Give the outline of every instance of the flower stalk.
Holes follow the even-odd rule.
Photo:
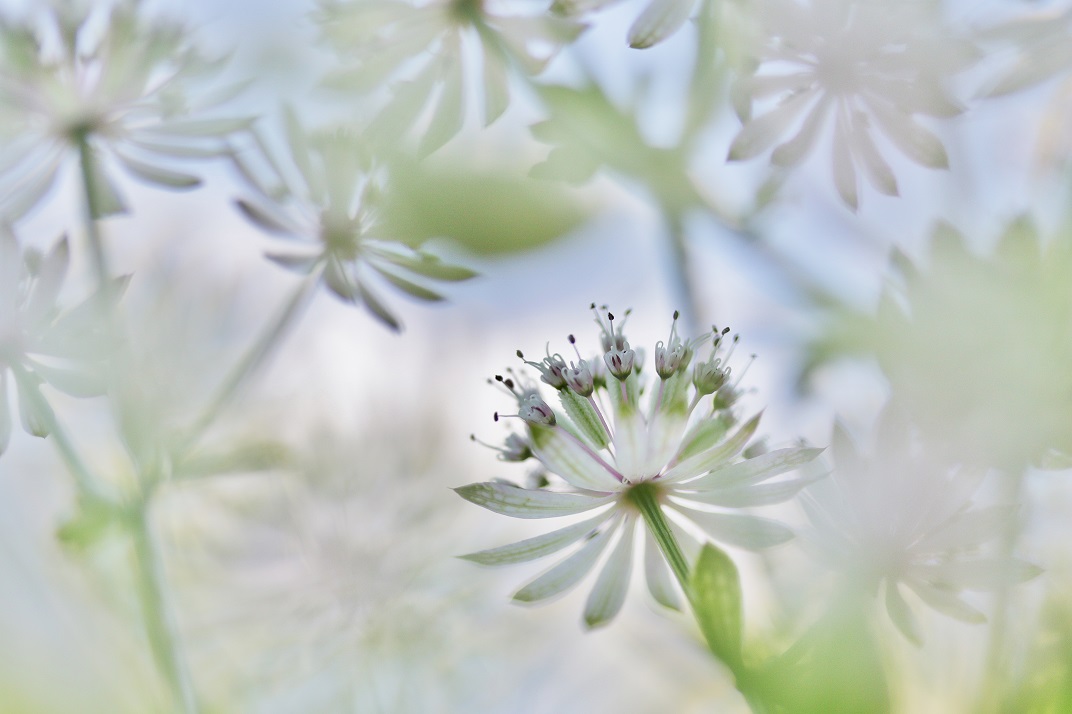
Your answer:
[[[183,656],[172,609],[166,597],[167,589],[161,561],[149,521],[151,491],[138,505],[131,517],[130,529],[135,559],[135,574],[137,578],[144,625],[157,666],[166,679],[184,714],[198,714],[200,709],[189,671]]]
[[[632,487],[628,492],[628,498],[637,507],[656,542],[679,583],[688,596],[689,590],[689,566],[663,512],[658,499],[658,488],[649,482],[641,482]]]

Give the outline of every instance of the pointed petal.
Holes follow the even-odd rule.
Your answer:
[[[1038,566],[1013,558],[1006,560],[988,558],[968,561],[956,561],[937,564],[916,564],[912,566],[912,574],[935,586],[947,586],[951,589],[986,590],[993,590],[1008,584],[1015,584],[1028,581],[1043,572]]]
[[[627,40],[629,47],[636,49],[649,48],[665,39],[675,32],[684,24],[692,10],[695,0],[652,0],[639,17],[635,20],[628,33]]]
[[[562,593],[574,586],[589,573],[606,546],[610,536],[617,529],[613,526],[603,530],[590,539],[582,548],[519,590],[512,598],[517,602],[534,602],[546,599]]]
[[[985,615],[966,603],[954,593],[947,590],[935,587],[923,581],[913,578],[906,580],[906,585],[911,589],[928,605],[941,613],[970,624],[980,624],[986,621]]]
[[[633,556],[633,547],[635,532],[633,520],[627,518],[618,543],[605,564],[587,600],[584,615],[585,624],[589,628],[595,628],[609,623],[619,612],[624,602],[628,588],[632,570]]]
[[[679,482],[702,475],[732,459],[743,450],[757,429],[762,413],[759,413],[743,425],[729,438],[721,444],[689,458],[673,466],[659,478],[661,482],[668,483]]]
[[[298,233],[297,229],[290,225],[288,220],[283,216],[278,214],[273,210],[242,199],[237,199],[234,204],[248,220],[269,234],[291,238],[295,237]]]
[[[444,53],[444,61],[448,63],[444,70],[444,79],[441,85],[438,103],[430,124],[418,147],[418,154],[423,157],[432,153],[444,145],[462,129],[464,118],[464,86],[463,67],[460,54],[459,39],[456,33],[451,33],[445,40],[451,48]]]
[[[13,426],[9,403],[6,369],[0,369],[0,454],[3,454],[9,444]]]
[[[645,577],[648,589],[655,601],[661,605],[670,609],[681,610],[681,602],[669,567],[649,530],[645,528],[644,562],[645,566]]]
[[[771,163],[777,166],[788,168],[796,166],[800,163],[815,144],[818,133],[826,116],[831,103],[828,95],[824,95],[810,110],[797,134],[792,138],[776,147],[772,153]]]
[[[700,493],[675,492],[675,495],[697,502],[730,508],[740,508],[770,505],[784,502],[792,498],[803,489],[826,476],[819,475],[809,477],[786,480],[774,483],[753,485],[723,489],[714,489]]]
[[[793,538],[793,531],[781,523],[770,519],[750,515],[704,512],[690,509],[682,504],[674,504],[687,517],[701,527],[714,540],[750,550],[762,549],[785,543]]]
[[[904,636],[917,646],[922,646],[922,638],[918,621],[901,595],[896,582],[886,581],[886,606],[891,619]]]
[[[815,95],[814,89],[807,89],[790,95],[776,107],[763,115],[752,119],[743,125],[731,144],[727,160],[732,161],[748,160],[759,155],[775,144]]]
[[[854,211],[858,208],[858,198],[857,176],[852,155],[849,133],[843,119],[839,116],[835,129],[833,140],[832,168],[835,185],[843,202]]]
[[[744,487],[756,484],[792,470],[815,459],[825,449],[802,447],[791,447],[771,451],[749,459],[713,470],[706,475],[694,480],[682,482],[682,486],[688,489],[702,492],[714,489],[727,489]]]
[[[582,494],[578,494],[526,489],[510,484],[495,482],[485,482],[472,484],[454,489],[464,499],[499,514],[520,518],[544,518],[571,515],[585,512],[612,501],[614,496],[600,498]]]
[[[484,121],[486,126],[490,125],[504,113],[510,103],[509,77],[505,63],[489,52],[485,52],[483,60]]]
[[[178,189],[191,189],[200,186],[201,180],[197,176],[160,167],[140,160],[124,152],[117,150],[113,152],[124,168],[136,177],[148,183],[167,188]]]
[[[559,551],[571,544],[590,534],[611,516],[613,512],[608,512],[596,517],[546,534],[523,540],[512,544],[460,556],[459,557],[482,565],[495,566],[519,563],[537,559]]]
[[[609,472],[608,467],[593,450],[560,426],[551,428],[541,427],[531,427],[530,432],[533,453],[550,471],[560,476],[569,483],[579,488],[603,492],[616,490],[622,484]]]
[[[897,181],[890,166],[879,152],[870,135],[870,127],[861,123],[854,123],[852,134],[854,153],[862,162],[866,176],[873,187],[881,193],[888,196],[899,196],[899,191]]]
[[[876,101],[869,101],[869,105],[876,120],[890,140],[911,160],[923,166],[938,169],[945,169],[949,167],[948,156],[940,139],[933,133],[916,122],[910,117],[902,115],[895,110],[886,107]]]
[[[1006,524],[1016,518],[1018,508],[1014,506],[996,506],[965,512],[951,519],[939,528],[933,531],[912,546],[913,551],[919,553],[933,553],[976,546],[1000,536]]]

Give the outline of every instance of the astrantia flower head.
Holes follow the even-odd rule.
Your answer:
[[[6,226],[0,225],[0,453],[7,447],[11,433],[12,421],[8,408],[8,372],[18,393],[18,408],[24,430],[38,436],[48,435],[54,414],[39,389],[43,382],[74,396],[93,396],[105,391],[100,362],[108,347],[96,318],[100,309],[100,293],[80,306],[62,314],[55,303],[68,270],[69,252],[66,239],[60,240],[45,256],[29,249],[21,252],[14,235]]]
[[[776,521],[726,510],[786,501],[814,479],[773,479],[812,459],[822,450],[802,447],[785,448],[749,458],[741,457],[757,428],[759,414],[740,424],[734,412],[740,382],[730,363],[737,339],[718,329],[689,342],[677,335],[676,318],[668,339],[655,345],[655,376],[642,372],[643,354],[631,346],[623,331],[625,320],[593,305],[600,331],[601,352],[585,360],[573,336],[569,338],[576,360],[549,351],[540,361],[519,357],[540,373],[540,381],[557,392],[558,407],[551,407],[538,386],[512,371],[495,379],[516,401],[522,433],[512,433],[500,455],[505,460],[537,459],[548,474],[546,487],[520,487],[501,480],[474,484],[456,489],[463,498],[498,513],[519,518],[546,518],[600,511],[596,516],[545,535],[464,557],[487,566],[518,563],[550,555],[581,541],[582,547],[516,593],[515,601],[532,602],[555,596],[579,582],[613,544],[585,609],[585,621],[591,628],[611,620],[623,604],[632,565],[635,525],[645,521],[645,566],[649,590],[659,603],[676,608],[679,600],[670,578],[670,566],[680,583],[687,568],[679,553],[665,560],[655,545],[671,538],[666,514],[676,521],[689,521],[715,540],[750,549],[773,546],[792,538],[792,531]]]
[[[774,147],[771,163],[788,169],[797,165],[811,152],[825,126],[833,126],[833,180],[844,203],[856,209],[859,199],[859,170],[876,190],[887,195],[898,195],[897,178],[876,144],[876,129],[909,159],[928,168],[948,168],[948,156],[939,138],[915,120],[914,116],[951,117],[962,111],[945,86],[948,77],[964,68],[973,55],[971,46],[947,32],[934,4],[880,0],[813,0],[803,5],[793,0],[763,0],[758,7],[767,38],[752,75],[741,78],[734,90],[737,111],[744,124],[730,147],[729,160],[749,160]],[[776,99],[776,106],[753,118],[753,103]]]
[[[821,559],[871,595],[883,588],[887,614],[906,637],[919,644],[924,639],[913,611],[904,598],[905,588],[936,611],[968,623],[985,622],[985,616],[959,596],[963,590],[993,590],[1030,579],[1040,572],[1036,566],[1013,558],[1003,559],[984,553],[981,547],[1001,535],[1011,520],[1017,517],[1016,507],[1005,504],[975,509],[971,500],[986,473],[984,469],[943,467],[930,462],[903,416],[889,409],[877,428],[877,442],[870,454],[861,454],[842,431],[836,430],[832,448],[836,466],[830,478],[809,488],[800,499],[815,529],[801,535],[801,540]]]
[[[559,49],[577,37],[585,27],[573,20],[547,15],[519,15],[494,13],[483,0],[322,0],[317,19],[327,41],[341,57],[344,65],[329,76],[327,83],[349,91],[367,92],[394,81],[392,98],[370,127],[370,135],[381,141],[397,140],[415,124],[438,90],[430,122],[418,147],[422,154],[432,153],[462,129],[466,106],[467,42],[475,39],[482,63],[483,116],[485,124],[491,124],[507,109],[510,99],[510,75],[514,70],[529,76],[539,74]],[[416,64],[415,75],[407,69]]]
[[[343,130],[306,133],[291,110],[286,109],[286,133],[291,166],[285,167],[271,158],[268,164],[279,169],[273,181],[266,180],[263,174],[248,167],[239,154],[234,158],[251,185],[260,195],[256,201],[238,200],[237,205],[249,219],[270,234],[297,242],[295,249],[268,253],[269,258],[285,267],[307,273],[318,272],[331,292],[344,301],[364,304],[377,318],[396,330],[400,325],[369,285],[375,281],[385,282],[419,300],[439,301],[444,298],[424,285],[429,282],[456,282],[474,277],[474,271],[445,263],[433,254],[392,241],[380,210],[390,186],[387,170],[371,156],[367,146],[356,134]]]
[[[193,46],[186,30],[174,24],[148,22],[135,0],[119,0],[110,6],[49,1],[36,18],[0,21],[0,129],[7,141],[0,153],[0,181],[8,191],[0,210],[11,221],[30,209],[53,184],[64,159],[75,149],[90,153],[95,212],[100,216],[123,210],[122,201],[99,163],[106,153],[138,179],[170,188],[192,188],[200,182],[195,176],[168,167],[173,158],[201,158],[226,153],[225,136],[251,124],[247,118],[209,118],[202,114],[234,96],[233,88],[194,98],[188,92],[196,83],[213,76],[221,62],[203,57]]]

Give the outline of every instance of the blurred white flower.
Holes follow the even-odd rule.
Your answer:
[[[326,40],[342,59],[343,67],[333,70],[325,82],[349,92],[368,92],[393,82],[391,99],[370,125],[367,133],[378,141],[392,143],[399,139],[415,124],[438,92],[418,149],[421,154],[431,153],[451,139],[463,127],[466,103],[466,40],[476,39],[482,65],[483,118],[486,125],[495,121],[510,104],[510,72],[538,75],[561,48],[582,33],[584,26],[571,20],[544,13],[537,15],[500,14],[489,10],[484,0],[321,0],[316,17]]]
[[[1020,473],[1027,464],[1044,465],[1051,452],[1072,453],[1072,342],[1072,235],[1065,229],[1044,244],[1033,224],[1023,218],[1010,224],[991,258],[970,253],[961,235],[944,223],[935,230],[928,267],[920,269],[903,259],[899,264],[903,284],[889,284],[873,317],[847,311],[830,320],[812,349],[812,363],[826,363],[843,356],[874,356],[890,383],[893,394],[919,428],[932,453],[945,459]]]
[[[271,184],[236,155],[237,164],[259,195],[256,201],[238,200],[236,205],[252,222],[272,235],[296,242],[295,249],[269,252],[268,257],[284,267],[306,273],[318,272],[330,291],[345,302],[364,304],[378,319],[397,331],[401,325],[369,286],[378,279],[422,301],[441,301],[443,297],[422,284],[429,282],[459,282],[476,276],[472,270],[444,263],[437,256],[390,239],[382,211],[385,190],[390,191],[389,175],[385,180],[386,171],[370,154],[368,145],[353,133],[340,130],[306,133],[292,112],[285,111],[287,140],[292,170],[277,170]],[[269,157],[269,165],[282,169],[279,163]]]
[[[1012,54],[1012,59],[984,91],[984,97],[998,97],[1031,87],[1072,70],[1072,8],[1059,9],[1047,7],[980,31],[976,36],[979,42],[993,48],[995,57]]]
[[[787,169],[799,165],[814,147],[825,126],[832,125],[833,180],[843,201],[854,210],[859,204],[859,169],[875,189],[888,196],[898,195],[897,179],[876,143],[876,133],[886,138],[897,150],[916,163],[929,168],[948,168],[948,157],[940,139],[916,120],[915,115],[944,118],[957,115],[963,110],[947,89],[947,79],[967,66],[975,52],[969,44],[953,35],[943,22],[936,3],[881,0],[811,0],[805,5],[792,0],[761,0],[757,10],[767,38],[756,60],[756,71],[739,79],[733,90],[736,108],[743,125],[729,149],[729,160],[749,160],[774,147],[770,163]],[[752,116],[753,104],[776,99],[776,104],[760,116]]]
[[[104,376],[100,368],[109,348],[97,319],[100,306],[98,294],[73,309],[61,313],[57,305],[57,299],[68,269],[69,253],[67,239],[61,239],[45,256],[29,249],[22,251],[9,227],[0,224],[0,454],[8,446],[13,422],[8,407],[8,371],[18,394],[18,408],[24,430],[38,436],[46,436],[50,431],[54,415],[39,388],[44,383],[74,396],[94,396],[104,392]]]
[[[465,556],[485,566],[519,563],[550,555],[581,541],[582,547],[516,593],[513,599],[523,602],[541,601],[566,591],[591,571],[606,548],[616,542],[588,599],[584,617],[589,628],[611,621],[623,604],[633,562],[634,528],[640,516],[652,523],[652,510],[692,522],[718,541],[754,550],[783,543],[793,537],[790,529],[774,520],[709,508],[733,509],[784,502],[815,479],[770,480],[815,458],[821,449],[794,447],[740,458],[759,423],[759,414],[739,426],[732,410],[739,393],[728,362],[737,338],[727,339],[728,330],[716,331],[686,343],[676,334],[676,317],[668,342],[655,345],[655,382],[641,377],[642,356],[631,348],[622,331],[624,323],[605,311],[596,313],[601,332],[602,360],[571,362],[551,353],[540,362],[526,362],[540,371],[542,381],[556,389],[562,406],[556,411],[542,399],[536,386],[523,386],[512,376],[495,379],[517,398],[526,435],[511,434],[500,456],[509,462],[534,457],[554,480],[526,488],[498,481],[473,484],[456,489],[463,498],[492,511],[517,518],[547,518],[585,513],[608,506],[593,518],[535,538]],[[679,606],[667,564],[656,548],[657,533],[645,529],[645,570],[649,589],[657,601],[669,607]],[[710,338],[712,345],[710,356],[689,369],[694,350]],[[688,565],[668,562],[680,579]],[[640,397],[650,387],[644,406]],[[667,529],[664,517],[654,517]]]
[[[234,96],[238,86],[199,95],[195,102],[188,94],[194,84],[215,75],[222,61],[203,57],[193,45],[186,30],[176,25],[145,20],[137,0],[120,0],[110,6],[53,1],[44,3],[36,18],[0,19],[0,136],[6,141],[0,152],[0,183],[7,194],[0,201],[0,214],[13,221],[33,207],[52,186],[65,158],[74,150],[87,149],[92,159],[94,207],[99,217],[124,210],[122,200],[100,164],[105,152],[136,178],[159,186],[181,189],[199,185],[197,176],[168,167],[172,160],[212,157],[226,153],[225,136],[250,126],[249,118],[210,118],[204,114]]]
[[[986,473],[981,469],[936,467],[914,440],[910,425],[889,407],[876,428],[876,442],[870,454],[861,455],[844,432],[836,428],[832,446],[835,469],[830,477],[810,487],[800,499],[815,530],[800,533],[800,541],[834,570],[845,574],[862,590],[875,596],[883,585],[886,609],[892,621],[907,638],[918,644],[924,640],[918,621],[905,599],[902,586],[914,593],[923,603],[941,613],[968,623],[982,623],[987,618],[959,596],[962,590],[995,590],[1031,579],[1041,572],[1038,567],[1014,558],[1004,559],[982,554],[980,547],[1000,536],[1017,513],[1016,505],[999,505],[974,509],[971,500]]]

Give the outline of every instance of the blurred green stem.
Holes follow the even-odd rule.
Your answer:
[[[679,211],[665,209],[671,256],[672,285],[676,293],[678,303],[675,307],[681,311],[682,321],[685,328],[685,334],[699,334],[700,328],[701,308],[689,267],[689,258],[682,215]]]
[[[190,674],[183,657],[173,614],[167,599],[167,589],[160,556],[149,521],[151,501],[147,499],[140,502],[131,519],[131,535],[134,549],[136,572],[145,628],[158,668],[166,678],[184,714],[197,714],[200,710]]]
[[[195,444],[204,431],[235,396],[248,378],[266,359],[286,332],[300,315],[320,277],[320,271],[315,271],[300,283],[297,289],[267,325],[259,338],[254,342],[249,351],[232,370],[223,383],[213,401],[192,426],[179,446],[177,453],[180,458],[185,451]]]
[[[85,227],[95,270],[100,288],[106,299],[110,297],[110,268],[97,222],[100,211],[97,198],[99,191],[97,184],[97,174],[92,149],[89,144],[87,131],[78,133],[77,143],[79,154],[83,194]]]
[[[1008,639],[1013,584],[1004,581],[995,593],[994,608],[990,626],[990,640],[988,644],[985,667],[986,677],[979,705],[979,712],[996,712],[1001,710],[1008,682]],[[1006,563],[1011,560],[1021,533],[1022,520],[1016,517],[1005,524],[998,547],[997,558]],[[1011,473],[1002,473],[1000,503],[1020,504],[1023,500],[1024,478],[1023,471],[1017,470]]]

